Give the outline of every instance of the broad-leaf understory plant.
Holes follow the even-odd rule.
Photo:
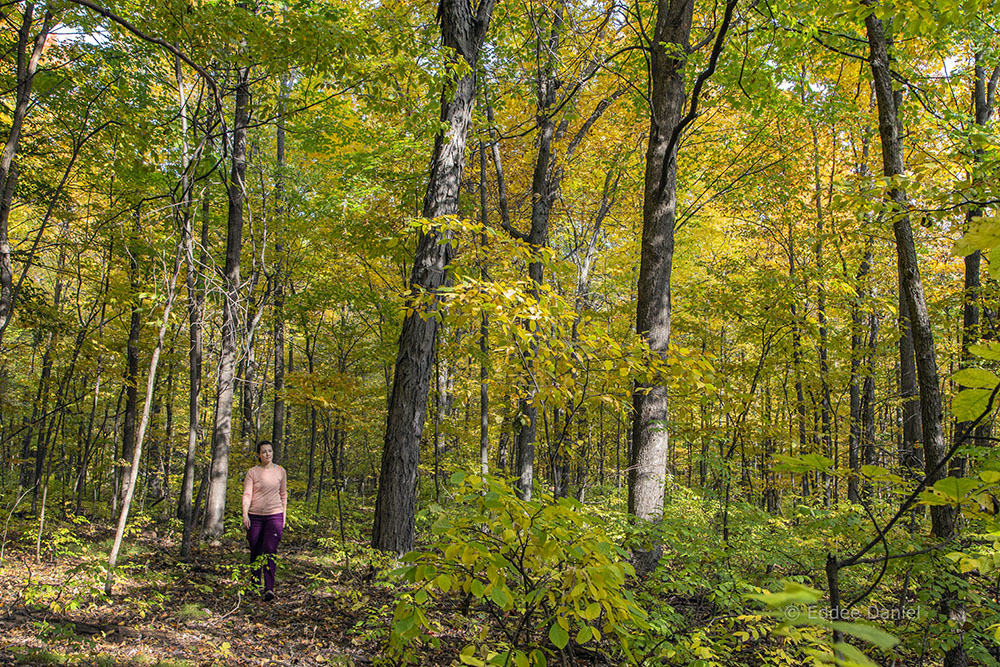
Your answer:
[[[450,477],[455,489],[455,509],[432,508],[439,515],[431,530],[436,539],[428,549],[409,553],[395,574],[415,587],[397,603],[389,645],[404,660],[415,639],[422,637],[435,647],[440,643],[432,634],[441,630],[427,617],[428,606],[451,596],[463,621],[479,631],[467,634],[474,639],[457,657],[467,665],[547,665],[550,659],[596,652],[603,636],[613,641],[625,656],[630,656],[629,634],[646,627],[646,613],[636,605],[625,583],[636,575],[625,551],[606,534],[603,521],[574,499],[542,497],[534,501],[521,500],[509,486],[498,480],[459,472]]]

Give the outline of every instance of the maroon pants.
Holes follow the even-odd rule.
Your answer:
[[[266,563],[253,569],[252,574],[255,581],[259,582],[263,576],[264,591],[273,591],[275,578],[276,564],[273,556],[276,552],[283,532],[283,512],[271,515],[263,515],[249,514],[250,526],[247,532],[247,539],[250,549],[250,560],[252,565],[258,565],[258,558],[266,555]]]

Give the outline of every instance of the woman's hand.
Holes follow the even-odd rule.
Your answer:
[[[250,526],[250,519],[248,515],[247,514],[243,514],[242,520],[243,522],[243,526],[244,530],[249,530]]]

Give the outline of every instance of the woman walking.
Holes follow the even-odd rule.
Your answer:
[[[263,601],[274,600],[274,585],[276,566],[274,557],[283,532],[287,503],[287,476],[284,468],[273,463],[273,449],[271,443],[265,440],[257,443],[258,465],[248,470],[245,477],[242,504],[243,525],[247,532],[251,564],[257,566],[251,571],[258,584],[263,577]],[[266,555],[266,562],[262,567],[258,560],[262,555]]]

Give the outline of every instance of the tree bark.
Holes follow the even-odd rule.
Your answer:
[[[654,35],[651,45],[650,75],[652,80],[651,115],[644,182],[643,224],[637,306],[636,332],[645,338],[654,353],[666,357],[670,336],[671,310],[671,276],[676,218],[676,140],[671,139],[682,120],[686,98],[684,68],[689,47],[694,0],[659,0]],[[667,387],[637,384],[633,396],[634,420],[629,458],[628,487],[628,511],[641,519],[658,520],[662,515],[668,448],[668,434],[664,423],[668,417]]]
[[[864,380],[861,376],[861,366],[865,353],[863,333],[863,323],[862,306],[868,301],[865,283],[868,279],[872,258],[872,237],[869,236],[867,248],[857,274],[856,299],[852,306],[850,398],[850,427],[848,451],[850,475],[848,482],[848,500],[856,503],[861,501],[859,486],[860,478],[862,442],[862,388]]]
[[[129,277],[132,294],[130,324],[126,350],[126,370],[124,378],[125,394],[126,399],[123,428],[121,458],[127,462],[131,460],[136,436],[136,426],[138,391],[138,367],[139,361],[138,348],[141,331],[141,307],[139,270],[137,254],[138,250],[134,244],[127,250],[129,257]],[[122,483],[119,487],[120,498],[124,498],[129,491],[127,486],[131,478],[129,465],[127,465],[120,470]],[[140,214],[138,208],[135,213],[135,232],[137,241],[141,231],[139,221]]]
[[[170,312],[174,301],[177,278],[180,270],[182,249],[178,247],[174,262],[173,271],[167,286],[167,296],[156,345],[151,355],[143,411],[139,425],[136,442],[132,454],[129,480],[126,486],[127,490],[123,498],[114,540],[109,555],[105,585],[105,595],[111,595],[115,568],[123,537],[134,493],[142,451],[142,445],[149,422],[158,365],[169,321]]]
[[[236,102],[232,144],[232,165],[228,193],[227,247],[224,274],[225,301],[224,305],[220,361],[218,375],[218,393],[212,445],[212,459],[209,488],[206,502],[205,535],[215,539],[223,534],[230,446],[231,442],[233,402],[239,329],[238,309],[240,294],[240,253],[242,242],[246,160],[247,129],[250,115],[249,67],[242,67],[237,70]]]
[[[909,319],[914,345],[920,396],[922,442],[923,446],[926,484],[932,485],[947,473],[944,461],[947,451],[943,429],[942,404],[933,335],[921,280],[909,214],[910,206],[906,193],[899,186],[891,186],[887,193],[887,203],[891,208],[901,288],[909,313]],[[879,128],[882,146],[883,172],[887,178],[904,175],[903,148],[899,133],[898,110],[893,90],[887,39],[880,19],[872,12],[865,20],[870,52],[870,62],[878,106]],[[959,529],[955,507],[934,505],[931,509],[932,532],[938,540],[949,540],[957,536]],[[943,611],[960,629],[965,621],[964,605],[947,596],[942,602]],[[945,653],[944,667],[959,667],[969,664],[964,648],[960,642]]]
[[[441,120],[446,129],[437,135],[432,155],[429,180],[424,202],[423,215],[430,224],[420,235],[410,279],[411,293],[408,301],[412,306],[421,292],[435,293],[446,281],[446,268],[452,253],[449,235],[434,219],[458,213],[459,188],[464,164],[466,138],[475,97],[475,78],[473,74],[492,13],[494,0],[481,0],[474,16],[467,0],[441,0],[438,12],[444,45],[455,50],[468,64],[471,73],[448,82],[441,97]],[[417,471],[420,445],[433,362],[437,323],[436,302],[405,316],[400,338],[388,414],[372,537],[372,546],[385,551],[403,553],[413,548]]]
[[[905,293],[904,277],[902,273],[902,268],[898,266],[899,299],[898,304],[899,313],[898,322],[899,329],[900,369],[899,377],[900,409],[902,417],[902,432],[901,449],[899,453],[900,464],[911,472],[920,470],[921,465],[921,453],[917,445],[921,440],[921,420],[920,393],[918,382],[913,333],[911,328],[910,309]]]
[[[25,118],[29,109],[35,73],[49,32],[52,16],[50,11],[46,11],[41,27],[33,42],[30,55],[27,51],[34,17],[34,2],[29,1],[25,4],[16,47],[17,58],[16,81],[16,100],[10,128],[0,161],[0,343],[12,316],[14,301],[13,273],[10,255],[8,224],[17,177],[14,161],[21,135]]]
[[[273,278],[274,338],[274,401],[272,417],[272,433],[271,437],[275,463],[281,463],[284,453],[285,404],[284,395],[285,364],[284,360],[285,350],[284,293],[285,273],[284,262],[285,208],[284,181],[285,157],[285,109],[288,92],[288,78],[282,78],[276,138],[275,210],[276,240],[275,248],[276,264]]]
[[[560,84],[556,76],[560,38],[563,22],[564,2],[560,2],[553,10],[549,34],[545,36],[536,31],[536,59],[540,65],[535,77],[537,82],[536,121],[538,132],[538,146],[532,179],[531,210],[531,227],[526,239],[536,254],[527,267],[533,296],[537,301],[544,278],[544,263],[540,252],[548,245],[550,212],[558,192],[562,174],[562,169],[556,166],[553,145],[558,129],[551,113],[556,104],[556,92]],[[519,401],[519,428],[517,438],[517,470],[519,496],[530,501],[533,486],[535,442],[537,435],[537,408],[533,403],[534,386],[529,378],[526,396]],[[525,355],[528,375],[533,375],[532,361],[538,350],[537,330],[529,354]]]
[[[489,327],[489,317],[487,312],[484,308],[481,316],[479,341],[480,355],[480,402],[479,406],[480,426],[480,474],[486,476],[489,472],[489,351],[488,345]],[[479,187],[481,223],[483,227],[483,232],[480,239],[481,249],[480,280],[485,282],[489,279],[486,267],[486,252],[488,241],[486,230],[488,223],[486,180],[485,148],[481,140],[479,146],[480,188]]]
[[[182,235],[186,273],[185,278],[187,297],[189,344],[188,436],[183,475],[179,494],[177,514],[183,525],[181,548],[181,558],[190,558],[193,523],[193,495],[196,453],[200,434],[200,407],[202,375],[203,338],[202,329],[203,297],[201,271],[195,260],[192,221],[192,190],[191,163],[188,146],[187,94],[185,90],[180,58],[175,63],[181,118],[183,167],[182,184]],[[202,254],[203,260],[206,250],[210,200],[206,189],[202,193]]]

